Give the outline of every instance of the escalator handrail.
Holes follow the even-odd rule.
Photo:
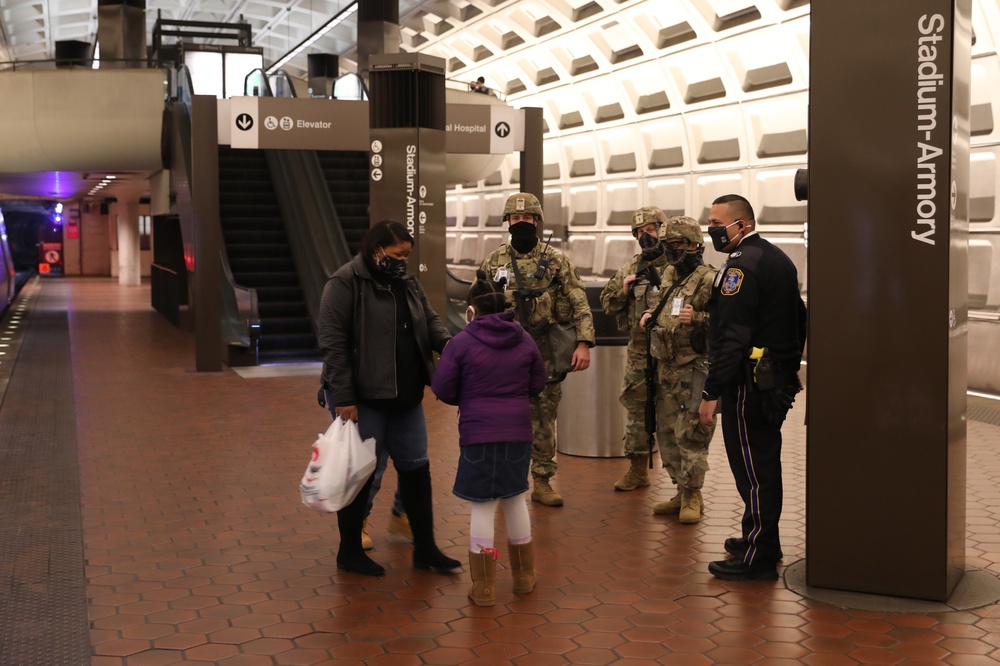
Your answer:
[[[257,290],[237,284],[233,276],[223,243],[220,250],[221,272],[220,286],[222,293],[222,324],[221,337],[225,344],[249,347],[252,341],[251,328],[254,322],[259,320]],[[177,105],[185,112],[178,115],[177,123],[181,130],[181,145],[186,147],[190,145],[190,131],[191,97],[194,93],[193,84],[189,69],[184,65],[177,67],[178,87]],[[190,149],[182,150],[186,173],[192,174]],[[240,306],[241,302],[248,305],[241,311]],[[216,231],[221,235],[221,227]]]
[[[267,74],[263,69],[258,67],[253,69],[247,73],[244,79],[243,94],[245,96],[273,96],[273,94]],[[249,82],[252,75],[259,73],[263,84],[263,91],[259,89],[256,95],[252,95],[249,89]],[[267,94],[261,94],[262,92]]]
[[[249,89],[250,77],[259,73],[261,79],[263,83],[263,90],[258,89],[256,96],[271,97],[276,97],[270,82],[270,77],[263,68],[256,68],[247,73],[244,80],[244,95],[249,96],[254,96]],[[289,97],[293,98],[297,97],[293,81],[289,74],[283,69],[278,69],[272,76],[276,78],[283,78],[290,93]]]
[[[336,83],[342,80],[347,79],[352,77],[357,79],[364,96],[364,100],[370,99],[370,95],[365,79],[355,72],[345,72],[344,74],[334,80],[333,87],[334,91],[336,88]]]

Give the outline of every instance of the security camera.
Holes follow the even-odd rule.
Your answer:
[[[795,174],[793,187],[794,189],[794,194],[797,201],[806,201],[808,198],[808,169],[798,169]]]

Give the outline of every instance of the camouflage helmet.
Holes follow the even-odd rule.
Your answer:
[[[676,216],[668,219],[665,224],[661,225],[659,229],[659,239],[663,242],[682,240],[690,241],[698,245],[704,245],[704,237],[697,221],[691,217],[683,216]]]
[[[666,214],[659,207],[644,207],[635,211],[632,217],[631,226],[633,235],[636,235],[637,231],[650,223],[655,224],[658,229],[662,229],[664,224],[667,220]]]
[[[538,221],[543,223],[544,219],[541,204],[536,196],[529,193],[519,192],[508,197],[503,210],[502,219],[505,221],[509,220],[509,216],[514,213],[527,213],[536,215]]]

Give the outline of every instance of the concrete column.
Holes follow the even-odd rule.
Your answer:
[[[139,286],[141,281],[140,241],[139,234],[139,191],[123,190],[115,192],[118,203],[117,208],[118,271],[119,284],[123,286]]]

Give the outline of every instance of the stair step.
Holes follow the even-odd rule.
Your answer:
[[[298,275],[294,272],[286,273],[266,273],[256,272],[238,273],[234,271],[234,279],[236,279],[237,283],[249,288],[272,287],[299,287]]]
[[[230,258],[229,264],[234,275],[239,274],[256,273],[290,273],[295,274],[295,264],[290,255],[286,257],[252,258]]]
[[[291,252],[290,248],[287,244],[279,243],[259,243],[243,244],[237,243],[227,244],[230,262],[237,259],[265,259],[286,258],[291,259]]]
[[[258,305],[259,313],[262,319],[269,318],[285,318],[304,317],[308,318],[309,314],[305,303],[301,301],[297,302],[282,301],[268,302],[261,302],[258,298]]]
[[[265,351],[274,351],[279,349],[298,350],[318,350],[315,338],[311,333],[285,333],[281,334],[261,335],[258,344],[258,349]]]
[[[267,303],[294,302],[304,302],[303,294],[298,284],[293,287],[283,286],[263,286],[256,289],[259,306]]]
[[[303,334],[312,335],[313,330],[311,319],[307,316],[299,316],[297,317],[275,317],[261,318],[261,332],[262,336],[290,335]]]
[[[260,244],[287,245],[287,238],[283,232],[275,231],[224,231],[224,238],[226,242],[227,248],[236,245],[255,245]]]
[[[318,347],[313,349],[294,349],[258,350],[258,360],[260,364],[281,364],[315,362],[322,360],[322,355]]]

